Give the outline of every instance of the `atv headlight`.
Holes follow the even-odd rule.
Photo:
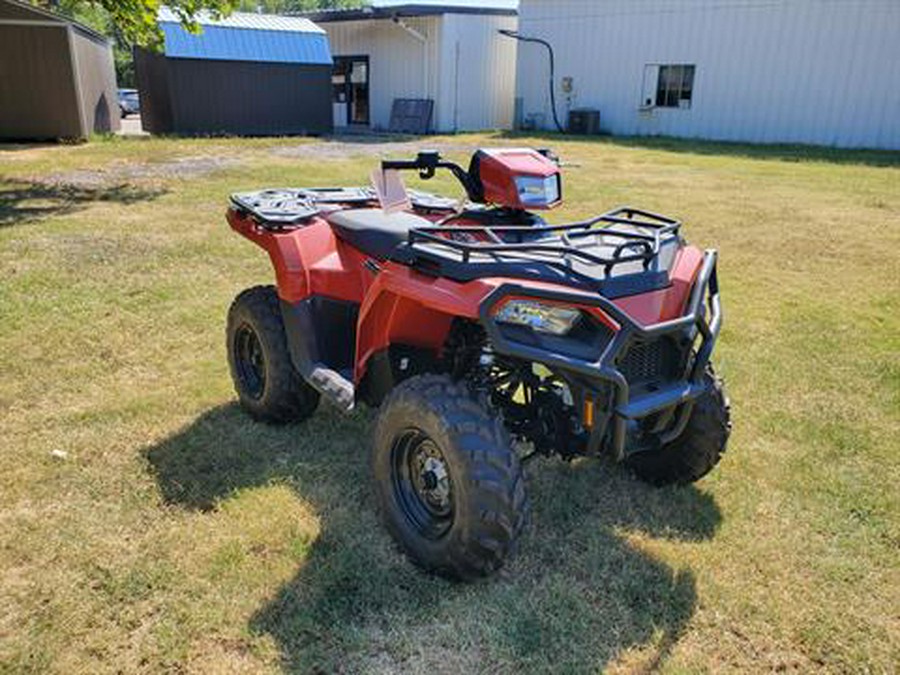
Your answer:
[[[525,207],[534,207],[549,206],[560,200],[559,179],[557,175],[547,177],[521,176],[515,178],[516,186],[520,203]]]
[[[565,335],[573,328],[580,315],[580,310],[530,300],[510,300],[501,307],[495,316],[496,322],[529,327],[536,331],[557,335]]]

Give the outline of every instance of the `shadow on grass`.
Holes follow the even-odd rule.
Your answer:
[[[748,159],[771,160],[790,162],[818,162],[849,165],[863,165],[877,167],[900,167],[900,151],[864,149],[848,149],[796,144],[758,144],[651,136],[585,136],[563,135],[546,132],[506,132],[501,135],[506,138],[540,138],[550,143],[564,141],[644,149],[707,156],[718,156]]]
[[[535,516],[518,554],[500,575],[474,584],[454,584],[419,571],[400,555],[377,523],[367,458],[369,415],[346,416],[325,407],[304,425],[279,429],[251,423],[235,404],[207,412],[177,434],[145,453],[166,503],[204,511],[243,488],[287,481],[317,513],[322,530],[300,571],[251,619],[251,631],[270,634],[277,641],[286,671],[309,672],[428,669],[449,672],[515,664],[514,670],[598,670],[631,647],[649,647],[650,669],[664,660],[688,623],[697,603],[694,575],[688,570],[676,570],[627,542],[628,533],[691,541],[710,539],[719,525],[720,513],[712,498],[694,488],[655,490],[634,481],[618,469],[591,460],[572,465],[548,461],[533,467],[529,485]]]
[[[112,202],[126,205],[156,198],[166,192],[159,188],[142,188],[126,183],[109,186],[86,186],[67,183],[47,183],[9,179],[0,179],[0,228],[43,219],[54,216],[69,214],[82,209],[95,202]]]

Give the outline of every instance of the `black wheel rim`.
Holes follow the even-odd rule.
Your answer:
[[[405,518],[421,535],[429,539],[441,539],[449,530],[454,520],[453,487],[448,464],[439,446],[422,430],[413,428],[404,431],[395,438],[392,447],[392,471],[394,496]]]
[[[246,395],[255,400],[260,399],[264,393],[266,381],[265,372],[265,359],[260,341],[255,331],[248,324],[242,324],[235,333],[234,340],[234,349],[236,369],[241,388]]]

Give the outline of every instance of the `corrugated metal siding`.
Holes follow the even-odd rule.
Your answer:
[[[70,36],[75,60],[82,115],[87,133],[106,133],[120,130],[120,113],[118,105],[116,81],[113,63],[112,49],[110,44],[98,41],[72,28]]]
[[[179,25],[162,22],[161,27],[165,37],[165,54],[173,58],[184,58],[306,64],[332,64],[327,36],[320,32],[291,32],[283,29],[266,30],[213,26],[204,26],[199,36],[189,33]]]
[[[332,130],[330,98],[331,72],[328,66],[241,62],[215,62],[172,58],[167,63],[175,131],[182,134],[303,135],[327,133]]]
[[[375,129],[385,129],[389,126],[392,101],[397,98],[429,98],[437,102],[439,91],[438,83],[441,46],[441,17],[405,18],[404,22],[427,38],[424,44],[390,20],[345,21],[321,24],[329,36],[332,52],[336,56],[369,56],[370,80],[370,124]],[[435,129],[444,129],[447,124],[436,104],[434,125]]]
[[[424,45],[401,27],[388,20],[343,21],[321,24],[329,36],[334,56],[368,56],[370,65],[370,118],[373,129],[388,128],[392,101],[398,98],[429,98],[435,101],[434,129],[439,132],[510,127],[514,109],[516,43],[496,34],[499,28],[516,28],[516,17],[506,16],[446,14],[438,16],[403,19],[405,23],[428,38]]]
[[[135,64],[141,99],[142,113],[147,129],[154,133],[271,135],[328,133],[332,130],[330,94],[331,88],[331,65],[319,65],[188,59],[171,59],[139,48],[135,54]]]
[[[46,21],[64,23],[62,19],[55,16],[45,11],[18,3],[2,0],[0,3],[0,20],[6,19],[15,20]]]
[[[84,135],[80,121],[74,69],[70,56],[66,26],[31,26],[21,25],[0,25],[0,139],[19,139],[77,138]]]
[[[448,14],[444,16],[443,26],[440,80],[440,117],[445,131],[469,131],[487,129],[508,129],[512,127],[515,93],[517,41],[498,35],[500,29],[516,29],[518,22],[515,16],[489,16]]]
[[[141,123],[144,130],[154,134],[170,133],[175,131],[171,96],[168,79],[168,60],[164,55],[138,48],[134,52],[135,73],[140,96],[141,118]]]
[[[78,24],[68,22],[48,12],[6,0],[0,0],[0,139],[23,139],[83,138],[94,132],[106,132],[120,128],[111,45],[105,38]]]
[[[592,106],[601,109],[602,129],[615,134],[654,134],[754,142],[792,142],[854,147],[900,148],[900,2],[895,0],[521,0],[520,29],[523,34],[545,38],[555,46],[557,57],[557,87],[562,77],[573,76],[575,88],[570,98],[558,91],[561,116],[568,107]],[[647,64],[696,64],[693,100],[690,109],[657,108],[640,111],[644,69]],[[524,114],[541,113],[548,128],[551,118],[546,86],[548,67],[545,52],[533,45],[520,46],[517,80],[518,95],[524,98]]]

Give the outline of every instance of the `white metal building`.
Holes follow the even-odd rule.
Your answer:
[[[618,135],[664,135],[750,142],[804,143],[851,147],[900,149],[900,0],[521,0],[519,10],[520,34],[545,39],[554,47],[559,115],[565,124],[568,108],[599,108],[602,130]],[[522,44],[519,52],[517,87],[523,120],[551,129],[547,50],[538,45]]]
[[[328,33],[335,66],[333,85],[335,127],[360,127],[381,130],[389,128],[392,106],[395,99],[427,99],[433,102],[432,130],[439,132],[466,131],[512,127],[514,109],[517,43],[498,34],[499,29],[516,29],[517,21],[515,9],[416,4],[306,13]]]

